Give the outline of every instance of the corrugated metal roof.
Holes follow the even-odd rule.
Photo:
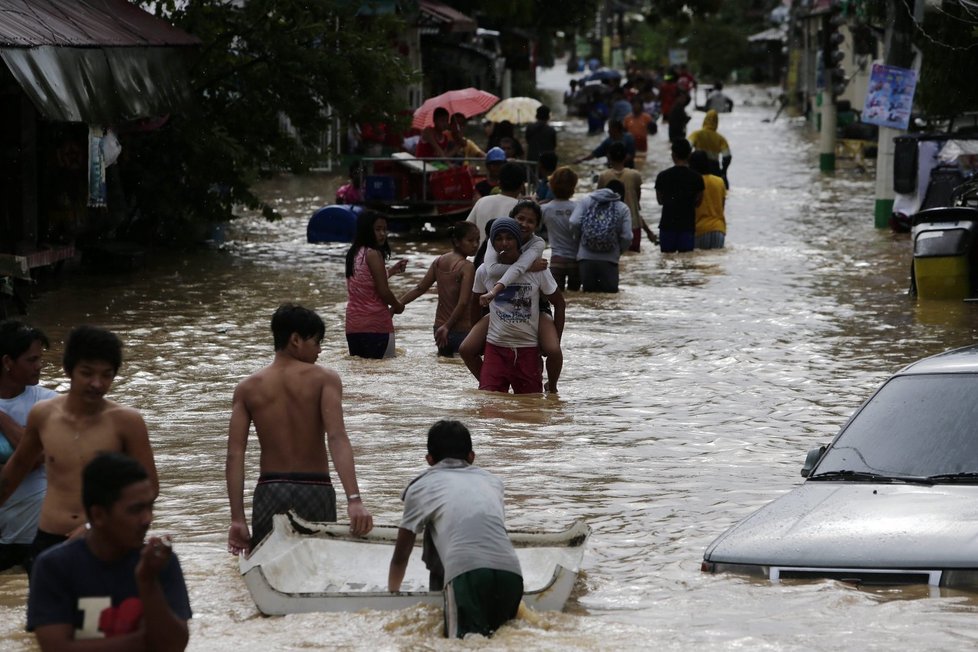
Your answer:
[[[148,47],[72,47],[41,46],[30,48],[0,48],[0,57],[42,116],[47,120],[105,125],[178,111],[190,101],[190,89],[182,59],[190,51],[184,48],[154,46]]]
[[[200,45],[199,40],[125,0],[0,0],[0,47],[25,47],[48,46],[78,47],[145,46],[181,46]]]
[[[455,9],[434,0],[419,0],[418,4],[420,9],[419,26],[436,28],[444,32],[474,32],[477,27],[476,21]]]

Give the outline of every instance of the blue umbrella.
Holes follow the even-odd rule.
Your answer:
[[[584,82],[597,80],[599,81],[620,80],[622,76],[621,73],[616,70],[608,68],[604,68],[596,71],[583,79]]]

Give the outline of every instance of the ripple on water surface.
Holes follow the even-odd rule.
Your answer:
[[[975,340],[975,306],[915,304],[906,297],[909,240],[872,228],[873,178],[842,166],[833,177],[817,173],[817,145],[800,123],[784,118],[766,123],[776,111],[765,88],[731,88],[738,107],[719,121],[734,154],[728,203],[728,246],[725,250],[663,256],[647,244],[621,262],[622,292],[610,297],[569,293],[560,396],[507,397],[479,392],[462,363],[435,357],[431,328],[436,299],[426,294],[396,318],[398,358],[387,361],[358,360],[345,355],[343,245],[307,245],[305,221],[327,199],[322,178],[281,178],[263,189],[285,218],[272,224],[251,216],[231,225],[225,249],[154,261],[148,269],[121,277],[71,277],[32,304],[31,320],[45,328],[55,341],[45,377],[64,391],[54,363],[68,328],[80,322],[100,322],[118,331],[126,342],[126,360],[111,395],[142,410],[151,432],[163,486],[154,527],[175,534],[195,609],[190,650],[425,649],[710,649],[835,650],[841,643],[866,648],[960,649],[974,646],[974,598],[966,594],[933,596],[924,588],[862,591],[831,582],[770,584],[698,571],[704,548],[731,524],[798,484],[805,450],[829,441],[843,421],[890,372],[917,357]],[[505,479],[510,526],[556,528],[580,517],[594,530],[567,614],[529,615],[503,628],[492,641],[441,641],[439,610],[420,607],[397,612],[259,617],[225,545],[228,514],[223,474],[229,402],[235,383],[271,358],[270,313],[284,299],[318,309],[328,326],[320,362],[336,369],[344,379],[346,423],[355,451],[361,489],[378,522],[397,523],[402,489],[424,466],[424,432],[437,417],[460,418],[472,428],[479,463]],[[0,575],[0,626],[6,650],[37,649],[23,630],[24,575]],[[392,248],[409,261],[408,271],[391,282],[398,293],[413,286],[447,242],[397,237]],[[644,172],[642,212],[651,225],[658,221],[653,176],[668,164],[664,133],[652,137]],[[569,161],[600,141],[572,118],[560,134],[560,158]],[[560,91],[568,84],[561,71],[546,71],[542,83]],[[589,190],[596,163],[579,166],[582,191]],[[248,496],[258,470],[254,442],[248,458]]]

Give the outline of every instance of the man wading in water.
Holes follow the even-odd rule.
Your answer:
[[[351,532],[356,535],[367,534],[373,527],[371,515],[362,503],[357,484],[353,454],[343,420],[341,380],[335,371],[316,365],[326,327],[318,314],[300,306],[287,304],[279,307],[272,318],[275,355],[272,363],[239,383],[234,392],[228,437],[226,477],[232,522],[228,534],[228,551],[233,554],[249,553],[272,529],[272,515],[293,509],[304,519],[316,521],[336,521],[336,494],[329,477],[327,447],[346,494]],[[243,493],[245,452],[251,423],[255,425],[260,447],[260,474],[253,498],[253,529],[250,536],[244,509]]]
[[[71,381],[68,393],[36,404],[29,412],[22,440],[0,474],[0,504],[4,503],[36,463],[42,453],[47,477],[47,488],[31,553],[33,559],[47,548],[84,535],[87,519],[82,502],[81,471],[96,455],[106,452],[124,453],[135,459],[145,470],[155,498],[159,488],[153,453],[144,420],[137,410],[123,406],[105,398],[121,365],[123,345],[116,335],[102,328],[84,325],[72,330],[66,341],[63,361],[64,371]]]

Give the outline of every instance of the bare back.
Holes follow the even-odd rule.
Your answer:
[[[303,472],[328,473],[328,457],[324,434],[327,428],[326,418],[338,418],[342,429],[342,415],[339,406],[340,381],[335,373],[317,365],[296,360],[281,360],[272,364],[242,381],[235,391],[233,410],[243,407],[255,427],[260,445],[260,472]],[[336,393],[337,409],[330,411],[330,395]]]
[[[63,395],[38,404],[29,414],[27,428],[35,430],[43,451],[47,480],[47,490],[40,515],[39,529],[52,534],[66,535],[87,521],[82,502],[82,469],[98,454],[104,452],[122,452],[136,459],[145,467],[155,492],[158,491],[158,481],[152,452],[144,420],[137,411],[108,400],[95,412],[79,415],[66,410],[68,395]]]

